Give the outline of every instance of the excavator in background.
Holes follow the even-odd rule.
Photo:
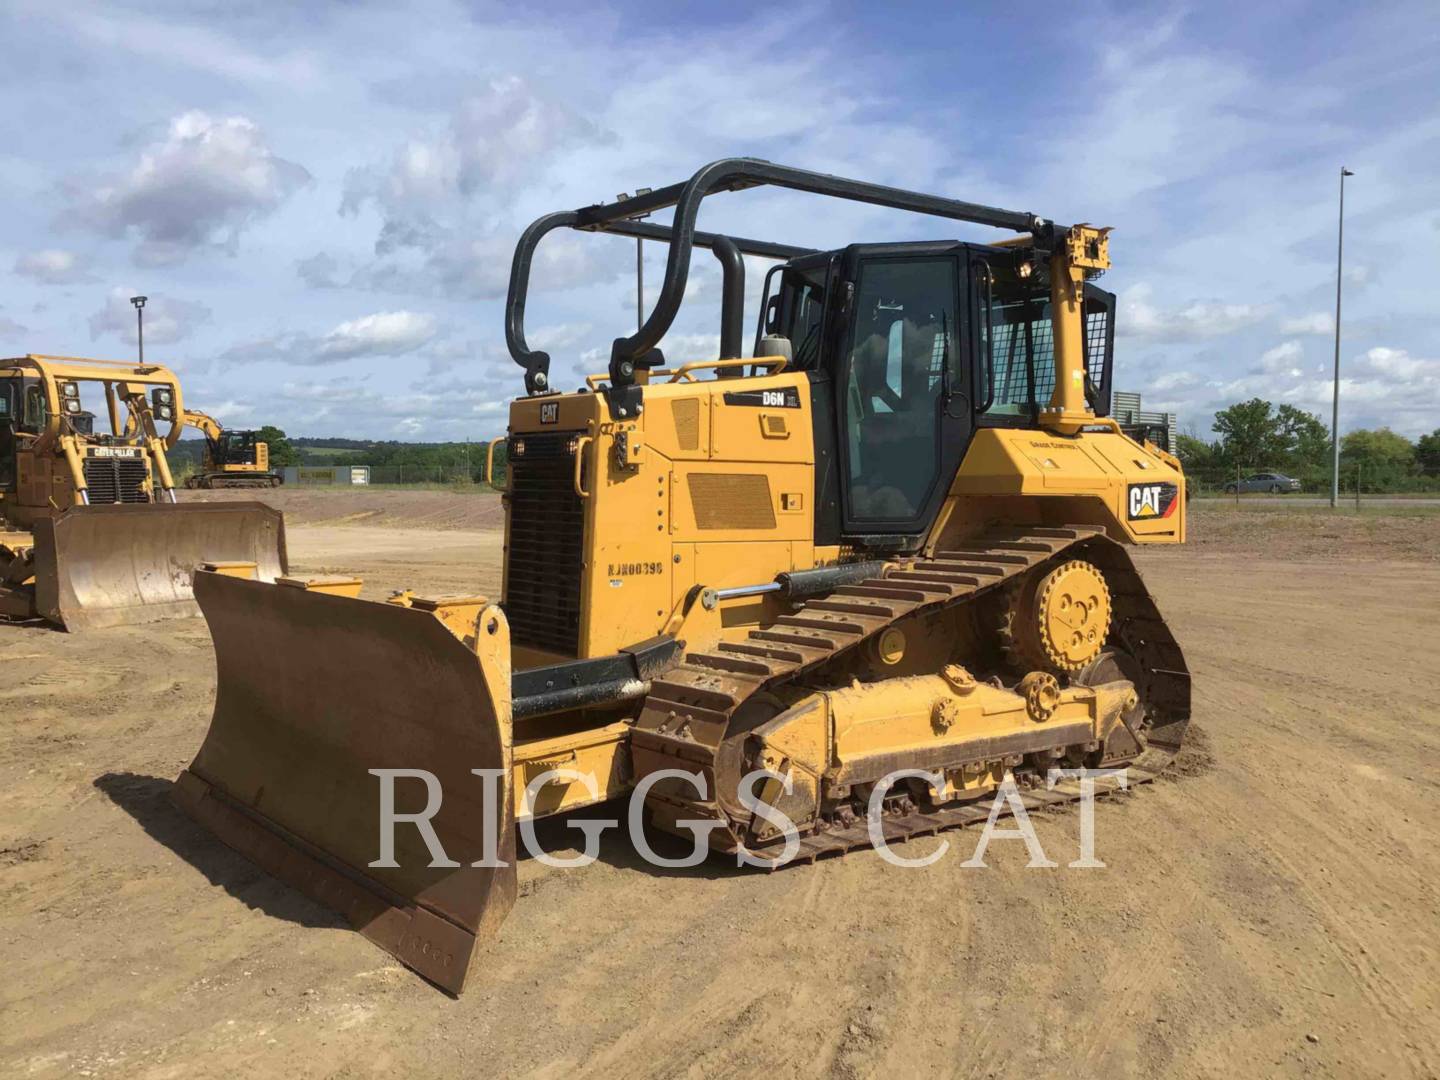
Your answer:
[[[183,406],[178,378],[164,366],[32,354],[0,361],[0,619],[48,621],[69,631],[199,614],[191,590],[196,565],[242,563],[267,582],[287,572],[283,522],[280,512],[257,503],[178,504],[167,455],[182,431]],[[97,430],[94,405],[103,407],[110,431]]]
[[[1190,680],[1182,653],[1126,552],[1129,546],[1185,540],[1184,476],[1175,457],[1127,437],[1107,414],[1116,298],[1095,283],[1109,264],[1108,230],[746,159],[727,159],[629,200],[545,215],[521,234],[512,265],[505,334],[528,391],[510,405],[503,595],[360,597],[361,581],[337,577],[268,584],[233,566],[197,572],[194,588],[216,646],[217,696],[208,736],[172,791],[179,806],[256,863],[347,917],[362,933],[443,989],[460,993],[481,941],[494,934],[516,897],[515,823],[624,795],[642,799],[654,826],[771,867],[986,820],[993,797],[1013,780],[1027,808],[1078,798],[1078,782],[1048,783],[1052,767],[1127,769],[1131,784],[1155,777],[1177,753],[1190,715]],[[568,394],[552,387],[547,354],[527,346],[524,321],[532,258],[541,239],[560,227],[668,242],[666,272],[653,310],[637,333],[614,340],[608,368]],[[867,243],[820,251],[696,230],[704,198],[766,185],[1003,230],[999,240]],[[720,358],[668,364],[659,347],[681,307],[695,247],[713,251],[723,269]],[[745,255],[777,261],[767,274],[751,357],[742,354]],[[393,852],[378,847],[388,815],[415,815],[393,830]],[[641,220],[671,208],[669,226]]]
[[[241,488],[277,488],[283,481],[282,475],[270,468],[268,444],[258,439],[254,430],[227,430],[216,420],[207,414],[193,410],[185,410],[184,424],[202,432],[206,445],[200,469],[186,478],[185,486],[192,489]]]

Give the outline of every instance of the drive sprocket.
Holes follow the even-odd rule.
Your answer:
[[[1031,574],[1009,586],[1001,612],[998,635],[1007,663],[1021,673],[1039,670],[1073,674],[1095,659],[1106,642],[1111,622],[1112,600],[1102,572],[1085,560],[1073,559],[1064,561],[1045,574]]]

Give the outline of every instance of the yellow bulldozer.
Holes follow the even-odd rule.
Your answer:
[[[282,474],[270,468],[268,444],[258,439],[254,430],[226,430],[220,422],[207,414],[194,410],[185,410],[183,423],[201,432],[206,444],[200,468],[185,479],[185,486],[192,489],[243,488],[269,488],[281,486]]]
[[[546,215],[525,230],[514,253],[505,334],[528,391],[510,405],[503,596],[359,596],[359,581],[332,578],[267,585],[234,566],[196,574],[195,590],[215,640],[219,688],[209,733],[173,793],[186,811],[255,862],[344,915],[368,937],[440,987],[459,993],[481,942],[494,933],[516,897],[516,823],[630,794],[657,827],[772,867],[986,820],[990,798],[1011,783],[1029,807],[1064,802],[1080,790],[1052,768],[1127,768],[1130,783],[1154,777],[1178,751],[1190,712],[1184,657],[1125,551],[1131,545],[1185,540],[1184,478],[1174,457],[1129,439],[1107,415],[1116,299],[1094,282],[1109,266],[1107,230],[740,158],[709,164],[686,181],[616,202]],[[543,237],[561,227],[669,243],[665,273],[654,308],[637,333],[615,340],[608,369],[569,394],[551,387],[548,355],[527,346],[524,321],[532,257]],[[820,251],[696,230],[702,199],[765,184],[1005,231],[998,240],[870,243]],[[658,346],[680,310],[694,248],[710,248],[723,270],[719,359],[669,364]],[[742,356],[745,256],[771,260],[751,356]],[[670,208],[669,226],[641,220]]]
[[[264,581],[286,573],[283,520],[279,512],[257,503],[178,504],[166,453],[182,432],[183,407],[178,379],[167,367],[33,354],[0,361],[0,617],[13,620],[45,620],[70,631],[199,614],[192,594],[192,575],[197,564],[243,563]],[[110,430],[97,430],[97,408],[102,410]]]

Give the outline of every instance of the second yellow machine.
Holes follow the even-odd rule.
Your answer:
[[[504,597],[395,595],[388,603],[358,599],[358,581],[260,583],[233,567],[197,575],[196,592],[216,642],[219,690],[209,735],[175,790],[181,806],[255,861],[342,913],[372,939],[445,989],[460,990],[479,942],[497,928],[516,896],[514,823],[639,790],[654,824],[764,863],[807,858],[924,833],[986,818],[986,797],[1013,776],[1030,806],[1072,798],[1075,785],[1046,786],[1051,767],[1128,766],[1132,781],[1153,777],[1178,750],[1191,709],[1183,656],[1126,553],[1126,545],[1184,540],[1183,476],[1170,455],[1129,438],[1107,417],[1115,299],[1093,282],[1109,265],[1107,230],[737,158],[642,196],[542,217],[521,236],[512,268],[505,332],[528,392],[510,406]],[[552,388],[547,355],[526,345],[524,320],[532,256],[544,236],[563,227],[669,242],[667,266],[654,309],[638,333],[615,340],[608,369],[571,394]],[[697,231],[697,212],[706,196],[765,184],[1007,230],[999,242],[878,243],[815,251]],[[710,248],[723,266],[720,359],[668,365],[657,348],[681,307],[694,248]],[[742,358],[744,256],[772,259],[751,358]],[[419,818],[396,829],[393,858],[379,852],[380,822],[397,809]],[[639,220],[673,207],[671,226]]]
[[[264,581],[285,573],[284,520],[278,511],[257,503],[179,503],[167,456],[182,431],[183,406],[178,378],[164,365],[33,355],[0,360],[0,618],[44,620],[70,630],[99,627],[199,614],[192,595],[192,574],[199,563],[247,562]]]
[[[282,474],[270,468],[269,445],[258,438],[255,430],[226,430],[219,421],[207,414],[193,410],[185,410],[183,423],[201,432],[206,443],[199,469],[186,478],[186,487],[191,489],[242,488],[277,488],[283,481]]]

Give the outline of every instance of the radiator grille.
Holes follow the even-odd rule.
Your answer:
[[[690,473],[688,483],[694,517],[698,528],[708,530],[735,529],[775,529],[776,522],[768,478],[762,474]]]
[[[504,608],[515,644],[557,652],[569,656],[578,656],[584,528],[584,506],[573,490],[574,444],[581,432],[562,431],[524,434],[510,438],[508,445],[509,491],[509,545],[507,553]]]
[[[672,411],[676,434],[677,445],[680,450],[693,451],[699,449],[699,420],[700,404],[698,399],[691,398],[674,401]]]
[[[150,501],[143,487],[147,477],[146,461],[136,458],[86,458],[83,464],[89,502],[93,505],[121,503],[144,503]]]

